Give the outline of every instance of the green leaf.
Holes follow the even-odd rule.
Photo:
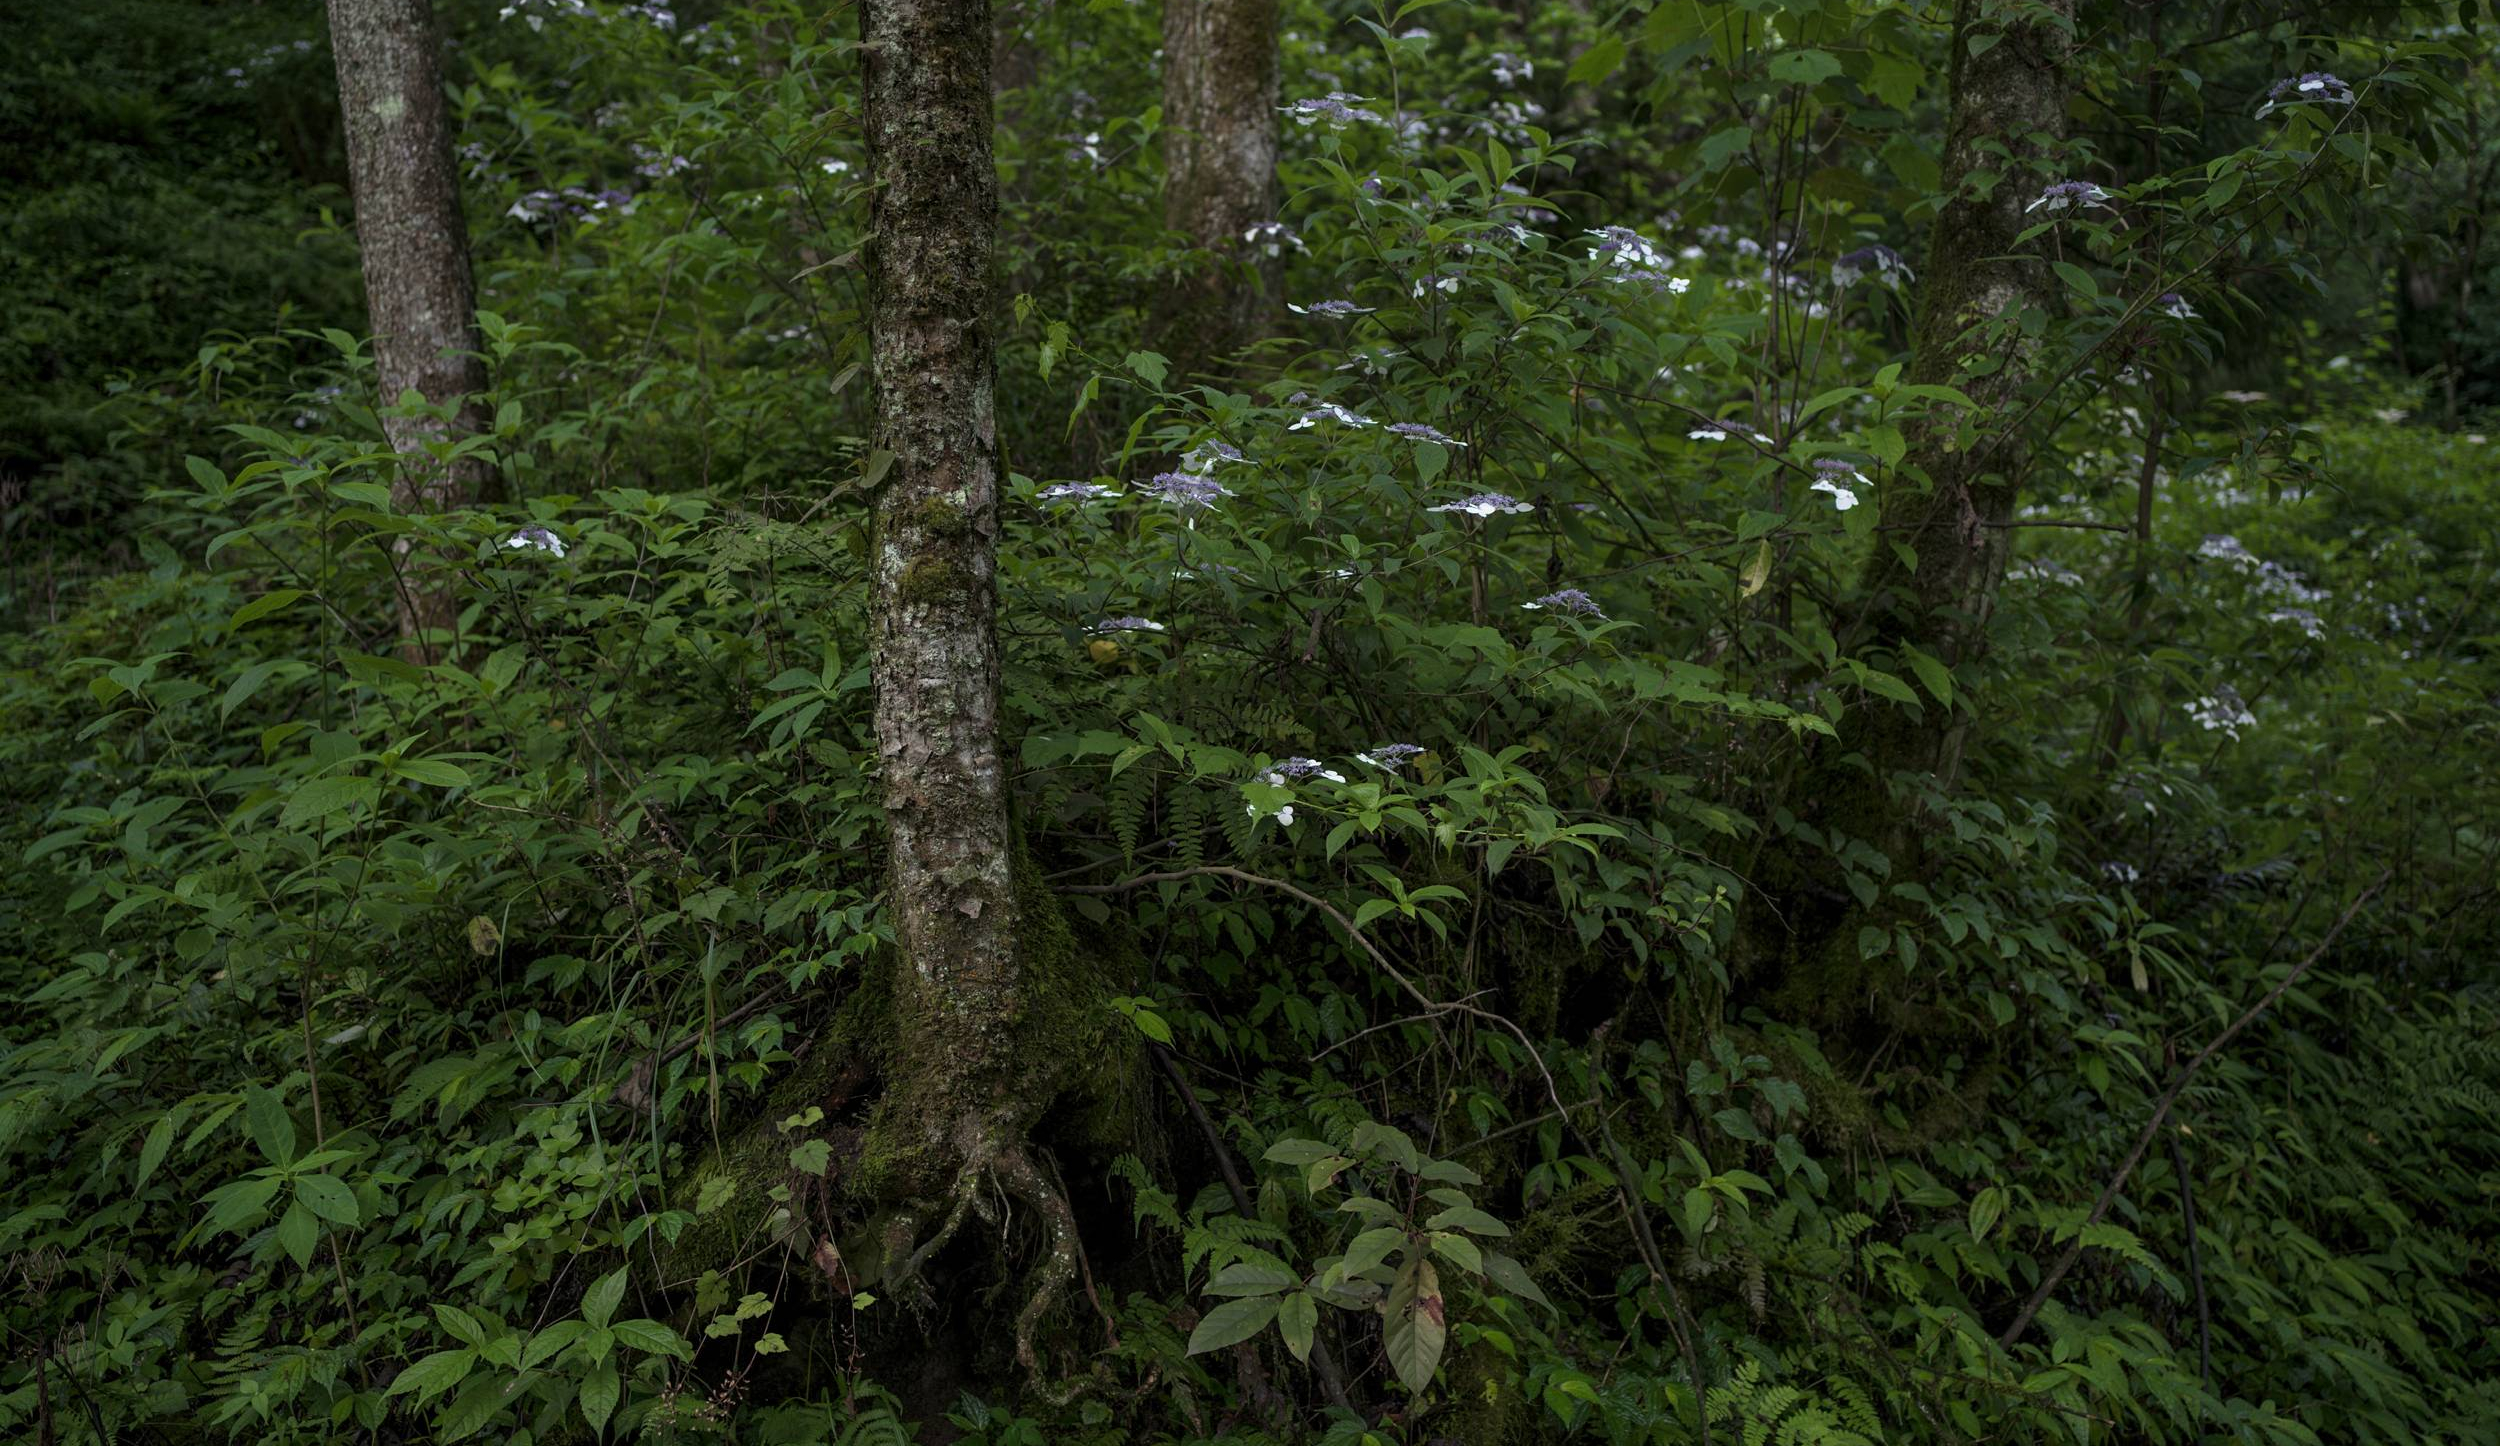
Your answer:
[[[294,1193],[296,1202],[320,1218],[340,1225],[352,1227],[360,1225],[360,1211],[352,1189],[346,1182],[328,1174],[307,1174],[294,1177]]]
[[[521,1369],[527,1371],[554,1357],[588,1330],[586,1323],[578,1320],[567,1320],[555,1323],[531,1335],[521,1360]]]
[[[793,1148],[789,1153],[789,1162],[793,1170],[810,1175],[821,1176],[828,1170],[832,1151],[831,1143],[823,1139],[810,1139]]]
[[[281,813],[280,825],[290,828],[373,802],[379,791],[378,781],[371,778],[340,775],[329,775],[298,785]]]
[[[1465,1235],[1449,1232],[1436,1232],[1430,1237],[1433,1251],[1454,1265],[1475,1274],[1483,1274],[1483,1259],[1480,1247]]]
[[[1483,1272],[1490,1282],[1505,1293],[1530,1301],[1553,1311],[1552,1304],[1518,1261],[1499,1252],[1485,1252],[1483,1256]]]
[[[1281,1303],[1275,1295],[1227,1301],[1207,1313],[1192,1332],[1187,1347],[1187,1354],[1196,1355],[1233,1345],[1252,1338],[1277,1315]]]
[[[627,1267],[620,1267],[592,1283],[586,1292],[583,1303],[583,1317],[595,1328],[606,1328],[624,1294],[627,1274]]]
[[[584,1380],[579,1390],[578,1401],[583,1417],[594,1432],[602,1431],[613,1413],[621,1395],[621,1385],[613,1363],[601,1362]]]
[[[1919,680],[1939,702],[1949,707],[1953,702],[1954,686],[1951,672],[1940,660],[1913,647],[1903,646],[1902,652]]]
[[[673,1329],[660,1322],[647,1319],[636,1319],[617,1322],[611,1329],[616,1339],[638,1350],[680,1359],[691,1359],[692,1346]]]
[[[229,631],[239,631],[250,623],[287,607],[307,595],[303,589],[280,588],[272,590],[237,609],[228,620]]]
[[[2002,1215],[2006,1204],[2006,1193],[2002,1187],[1990,1186],[1982,1189],[1973,1197],[1968,1210],[1968,1226],[1975,1239],[1984,1240],[1992,1227]]]
[[[1299,1278],[1291,1272],[1269,1265],[1245,1261],[1227,1265],[1216,1273],[1206,1288],[1207,1294],[1234,1297],[1273,1293],[1299,1284]]]
[[[1463,1205],[1444,1210],[1426,1220],[1427,1229],[1438,1230],[1459,1229],[1490,1236],[1507,1236],[1512,1233],[1508,1226],[1482,1209],[1469,1205]]]
[[[478,1355],[473,1349],[437,1351],[408,1366],[393,1381],[384,1395],[393,1396],[414,1393],[420,1406],[458,1383],[467,1376]]]
[[[283,1103],[273,1091],[256,1085],[246,1089],[244,1114],[250,1136],[264,1157],[273,1165],[284,1166],[291,1164],[296,1156],[297,1135],[295,1126]]]
[[[299,1204],[291,1204],[282,1216],[274,1232],[275,1241],[292,1257],[299,1268],[307,1266],[319,1236],[319,1226],[314,1216]]]
[[[1766,69],[1771,80],[1786,84],[1811,85],[1841,74],[1841,62],[1828,52],[1818,49],[1788,50],[1773,58]]]
[[[1402,1227],[1384,1225],[1364,1231],[1349,1244],[1336,1269],[1342,1278],[1359,1275],[1383,1263],[1391,1253],[1408,1239],[1407,1233]]]
[[[1169,371],[1169,361],[1160,354],[1148,351],[1129,352],[1125,359],[1125,365],[1152,387],[1160,388]]]
[[[210,1207],[205,1222],[210,1229],[223,1232],[236,1230],[258,1218],[282,1183],[275,1177],[264,1176],[234,1182],[210,1193],[202,1202]]]
[[[143,1142],[138,1156],[136,1172],[132,1187],[135,1191],[143,1186],[162,1162],[171,1147],[174,1130],[173,1116],[168,1114],[159,1116]]]
[[[2072,290],[2087,298],[2098,298],[2101,289],[2091,274],[2073,263],[2062,261],[2053,261],[2053,268]]]
[[[421,784],[440,787],[467,787],[473,781],[466,771],[451,763],[435,759],[402,759],[394,767],[394,771],[401,776]]]
[[[1300,1168],[1336,1154],[1336,1148],[1322,1142],[1302,1139],[1285,1139],[1273,1143],[1263,1155],[1263,1160]]]
[[[436,1425],[436,1439],[447,1442],[463,1439],[486,1426],[504,1406],[507,1396],[505,1384],[490,1373],[472,1382],[464,1388]]]
[[[1297,1361],[1307,1361],[1313,1344],[1317,1312],[1315,1303],[1309,1293],[1297,1291],[1284,1298],[1278,1310],[1277,1321],[1280,1335],[1289,1351]]]
[[[1447,1338],[1446,1305],[1440,1291],[1437,1273],[1428,1260],[1416,1259],[1403,1271],[1387,1302],[1386,1349],[1394,1371],[1410,1393],[1420,1394],[1429,1386],[1445,1347]]]
[[[1572,62],[1566,73],[1566,81],[1573,85],[1587,85],[1602,81],[1620,66],[1626,54],[1625,42],[1618,36],[1608,33]]]
[[[444,1302],[434,1302],[431,1308],[438,1322],[446,1332],[465,1345],[483,1349],[488,1343],[488,1337],[484,1326],[464,1309]]]

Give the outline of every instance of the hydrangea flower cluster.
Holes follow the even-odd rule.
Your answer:
[[[1399,771],[1404,765],[1428,751],[1421,746],[1408,743],[1391,743],[1354,755],[1358,762],[1390,772]]]
[[[1844,459],[1822,458],[1813,463],[1817,477],[1808,490],[1830,494],[1835,510],[1845,512],[1857,505],[1859,499],[1855,488],[1873,485],[1854,464]]]
[[[1511,53],[1496,51],[1489,57],[1490,73],[1493,80],[1497,85],[1508,86],[1533,78],[1535,72],[1532,60]]]
[[[1317,302],[1307,307],[1289,302],[1287,309],[1295,313],[1337,318],[1369,313],[1375,310],[1350,300],[1337,299]]]
[[[2175,319],[2184,320],[2196,319],[2199,315],[2181,293],[2175,292],[2165,293],[2156,299],[2156,307],[2165,315]]]
[[[1234,494],[1212,478],[1184,471],[1159,473],[1148,482],[1137,485],[1134,490],[1149,493],[1186,515],[1212,509],[1220,498]]]
[[[1485,492],[1468,496],[1458,501],[1424,509],[1432,513],[1461,513],[1480,518],[1487,518],[1499,514],[1514,514],[1534,511],[1534,505],[1497,492]]]
[[[1896,250],[1881,244],[1873,244],[1844,254],[1834,264],[1832,271],[1833,285],[1845,289],[1870,276],[1886,287],[1897,290],[1904,281],[1914,280],[1916,276]]]
[[[1297,252],[1303,251],[1305,246],[1298,234],[1279,221],[1264,221],[1251,224],[1243,233],[1242,241],[1271,258],[1281,257],[1287,249]]]
[[[1318,778],[1337,783],[1345,783],[1345,777],[1317,760],[1305,757],[1295,756],[1281,760],[1260,775],[1261,781],[1278,787]]]
[[[632,213],[634,198],[631,193],[614,189],[591,192],[579,187],[565,187],[561,191],[541,189],[527,193],[507,209],[506,216],[526,222],[536,222],[558,215],[581,217],[612,210],[621,215]]]
[[[2278,563],[2257,558],[2233,535],[2215,534],[2206,537],[2197,548],[2197,555],[2206,559],[2225,562],[2253,574],[2257,591],[2301,606],[2324,602],[2329,596],[2327,591],[2311,585],[2290,569]]]
[[[1552,610],[1602,619],[1606,616],[1595,601],[1585,591],[1576,588],[1555,591],[1523,604],[1523,610]]]
[[[2257,721],[2239,694],[2228,685],[2219,685],[2214,694],[2183,705],[2193,721],[2208,731],[2222,731],[2235,741],[2239,738],[2241,729],[2255,726]]]
[[[2266,622],[2273,624],[2290,624],[2297,627],[2313,640],[2323,640],[2327,634],[2324,623],[2317,613],[2309,609],[2295,607],[2274,609],[2266,613]]]
[[[1325,97],[1300,99],[1283,108],[1284,112],[1305,127],[1324,122],[1333,130],[1342,130],[1359,123],[1383,124],[1381,116],[1360,104],[1367,98],[1346,92],[1332,92]]]
[[[2093,206],[2107,208],[2109,193],[2094,183],[2070,180],[2053,184],[2045,188],[2035,200],[2025,207],[2026,213],[2044,209],[2054,212]]]
[[[1465,447],[1465,443],[1446,435],[1428,424],[1403,422],[1389,424],[1385,429],[1388,433],[1413,440],[1433,442],[1444,446]]]
[[[500,9],[498,20],[509,20],[518,16],[534,31],[542,30],[546,19],[551,16],[593,19],[604,23],[614,18],[640,19],[663,31],[675,31],[677,18],[672,8],[656,3],[629,3],[622,6],[612,16],[596,9],[584,0],[513,0]]]
[[[1460,289],[1463,278],[1455,274],[1426,272],[1412,283],[1412,295],[1419,299],[1424,298],[1430,290],[1438,290],[1446,294],[1454,294]]]
[[[1248,460],[1238,447],[1218,439],[1208,439],[1198,443],[1182,456],[1181,465],[1183,472],[1204,473],[1213,466],[1226,463],[1244,463]]]
[[[1061,502],[1084,503],[1115,495],[1115,489],[1107,485],[1088,482],[1069,482],[1051,485],[1040,490],[1036,499],[1044,503]]]
[[[1322,403],[1302,413],[1287,430],[1304,430],[1326,421],[1357,428],[1373,425],[1371,420],[1335,403]]]
[[[539,550],[560,558],[567,554],[567,544],[553,531],[539,524],[520,528],[503,542],[503,547],[508,550]]]
[[[1690,280],[1669,274],[1669,257],[1655,245],[1629,227],[1609,226],[1585,233],[1596,240],[1587,253],[1591,260],[1607,260],[1613,269],[1607,280],[1619,284],[1634,283],[1680,295],[1690,289]]]
[[[2284,106],[2303,104],[2327,104],[2354,105],[2356,98],[2348,84],[2328,72],[2311,72],[2275,82],[2268,90],[2267,99],[2255,113],[2259,119]]]
[[[1771,438],[1743,424],[1731,421],[1722,420],[1696,426],[1688,431],[1688,439],[1699,441],[1718,442],[1727,440],[1732,436],[1745,438],[1759,445],[1770,445]]]
[[[1163,625],[1141,616],[1131,615],[1107,618],[1089,630],[1097,635],[1144,631],[1153,632],[1162,632],[1166,630]]]

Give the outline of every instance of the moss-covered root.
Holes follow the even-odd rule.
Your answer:
[[[945,1221],[925,1240],[915,1242],[920,1214],[900,1211],[885,1224],[884,1259],[902,1262],[884,1281],[889,1290],[925,1291],[922,1268],[953,1238],[980,1198],[984,1180],[993,1180],[1009,1200],[1022,1203],[1041,1219],[1046,1239],[1043,1257],[1033,1272],[1027,1298],[1015,1321],[1016,1360],[1037,1384],[1044,1376],[1034,1341],[1042,1320],[1056,1304],[1077,1272],[1077,1228],[1073,1211],[1063,1193],[1035,1165],[1028,1146],[1003,1114],[960,1120],[953,1135],[964,1162],[947,1203]]]

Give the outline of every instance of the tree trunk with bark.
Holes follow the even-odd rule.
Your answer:
[[[875,723],[889,841],[887,906],[897,943],[887,1092],[862,1155],[863,1185],[890,1208],[881,1228],[882,1277],[905,1286],[956,1228],[986,1179],[1040,1214],[1049,1241],[1017,1330],[1018,1355],[1031,1370],[1033,1325],[1074,1271],[1074,1225],[1066,1203],[1030,1159],[1024,1131],[1056,1090],[1054,1049],[1028,1026],[1040,1000],[1029,997],[1036,934],[1057,925],[1046,893],[1019,886],[999,723],[1000,656],[995,624],[1000,458],[993,408],[992,259],[999,200],[992,148],[991,32],[989,0],[867,0],[862,9],[866,138],[872,178],[872,337],[876,446],[894,458],[876,505],[874,632]]]
[[[1861,580],[1865,622],[1858,645],[1895,652],[1900,676],[1912,673],[1901,650],[1914,647],[1950,667],[1979,657],[2008,558],[2017,482],[2029,463],[2032,442],[2022,420],[2036,376],[2041,318],[2060,297],[2041,241],[2019,246],[2016,239],[2039,216],[2024,209],[2057,177],[2043,168],[2066,123],[2067,87],[2062,68],[2070,48],[2074,0],[1957,0],[1952,38],[1950,104],[1942,167],[1947,195],[1928,246],[1908,380],[1956,386],[1976,405],[1933,411],[1910,431],[1907,469],[1881,489],[1877,541]],[[1859,708],[1792,791],[1796,812],[1825,844],[1864,839],[1915,872],[1927,790],[1950,790],[1960,770],[1967,726],[1939,701],[1928,697],[1919,711],[1880,703]],[[1753,961],[1784,956],[1783,991],[1826,1021],[1857,1017],[1889,975],[1857,962],[1856,933],[1868,914],[1824,876],[1812,844],[1768,849],[1740,926],[1740,950]],[[1897,797],[1896,780],[1910,783],[1916,797]]]
[[[474,501],[486,481],[486,467],[471,457],[445,464],[434,453],[445,444],[486,428],[480,397],[487,382],[475,317],[475,295],[431,0],[327,0],[355,214],[386,433],[401,462],[393,502],[403,512],[448,510]],[[429,634],[448,635],[456,627],[457,595],[447,578],[428,575],[404,541],[398,553],[400,624],[412,650],[433,657]],[[450,417],[387,414],[411,390],[431,409],[452,409]]]
[[[1282,264],[1263,244],[1244,239],[1251,227],[1277,220],[1279,129],[1278,0],[1165,0],[1163,15],[1163,80],[1166,228],[1187,237],[1209,259],[1176,279],[1156,328],[1184,374],[1259,338],[1272,305]]]

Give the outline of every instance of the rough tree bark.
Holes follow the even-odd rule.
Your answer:
[[[1166,225],[1217,260],[1176,278],[1157,329],[1184,373],[1258,338],[1272,302],[1282,262],[1243,240],[1248,227],[1277,219],[1279,130],[1278,0],[1165,0],[1162,23]]]
[[[1950,666],[1979,657],[2007,562],[2017,481],[2029,462],[2030,440],[2019,422],[2037,366],[2038,333],[2021,327],[2025,313],[2048,313],[2059,296],[2040,245],[2017,246],[2018,235],[2036,218],[2024,209],[2056,177],[2043,168],[2066,128],[2067,86],[2062,68],[2071,47],[2074,0],[1957,0],[1951,43],[1950,101],[1941,175],[1948,197],[1932,231],[1914,333],[1910,381],[1958,386],[1976,410],[1940,409],[1911,431],[1909,457],[1926,481],[1905,474],[1888,481],[1879,497],[1879,538],[1860,581],[1866,620],[1856,643],[1877,649],[1915,647]],[[1917,803],[1896,800],[1892,781],[1900,774],[1950,789],[1961,767],[1965,725],[1933,701],[1922,711],[1872,705],[1852,715],[1839,748],[1824,750],[1793,794],[1796,811],[1815,831],[1869,841],[1912,867],[1925,820]],[[1819,869],[1796,848],[1773,848],[1740,925],[1740,949],[1752,958],[1786,955],[1785,985],[1827,1019],[1854,1014],[1877,976],[1856,964],[1855,933],[1864,916],[1848,896],[1814,879]],[[1894,550],[1897,541],[1916,559],[1913,568]]]
[[[866,139],[872,179],[872,348],[876,446],[893,456],[875,511],[875,722],[889,840],[888,911],[898,943],[893,994],[897,1032],[884,1101],[863,1155],[875,1191],[894,1207],[883,1228],[883,1276],[906,1285],[960,1223],[986,1177],[1041,1215],[1050,1243],[1017,1331],[1018,1355],[1033,1370],[1032,1327],[1074,1270],[1074,1225],[1066,1203],[1029,1158],[1023,1132],[1049,1097],[1049,1069],[1025,1034],[1032,900],[1018,889],[1000,733],[995,567],[1000,461],[993,408],[992,253],[999,204],[992,149],[991,30],[989,0],[866,0],[862,7]]]
[[[404,512],[451,509],[475,500],[487,477],[482,463],[466,458],[445,467],[428,448],[485,429],[480,397],[487,383],[475,318],[475,296],[431,0],[327,0],[379,390],[386,409],[412,390],[435,408],[460,403],[451,423],[425,416],[385,416],[385,430],[402,463],[393,487],[395,504]],[[414,554],[402,542],[398,602],[401,628],[412,650],[432,656],[427,634],[448,634],[456,625],[457,596],[447,579],[419,577]]]

